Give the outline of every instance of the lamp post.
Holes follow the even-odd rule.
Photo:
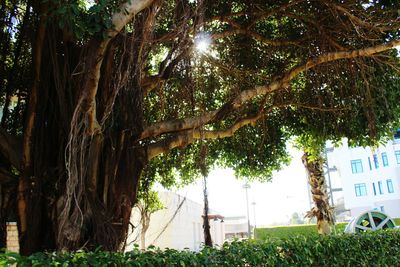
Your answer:
[[[246,196],[246,203],[247,211],[248,227],[248,237],[250,240],[251,236],[250,219],[249,216],[249,209],[248,194],[248,190],[250,187],[250,185],[246,182],[243,186],[244,190],[245,188]]]
[[[256,239],[256,212],[255,205],[256,207],[256,202],[253,201],[251,204],[253,205],[253,209],[254,221],[253,238]]]

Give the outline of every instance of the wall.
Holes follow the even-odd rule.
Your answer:
[[[183,197],[172,192],[159,192],[160,201],[164,204],[165,208],[151,215],[150,224],[149,228],[146,233],[146,246],[153,245],[160,248],[189,249],[194,251],[198,251],[204,242],[203,227],[202,229],[203,221],[202,217],[203,211],[203,205]],[[219,221],[210,220],[210,231],[214,245],[222,245],[224,240],[224,224]],[[140,217],[139,212],[134,210],[132,213],[132,217],[131,221],[134,226],[137,226],[129,236],[127,250],[131,249],[134,243],[140,244],[140,224],[139,226]],[[215,214],[215,211],[210,210],[209,214]]]
[[[17,224],[14,222],[8,222],[7,225],[7,249],[8,251],[19,252],[19,248],[18,233]]]

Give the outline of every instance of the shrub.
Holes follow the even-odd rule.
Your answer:
[[[143,253],[136,247],[133,251],[125,253],[115,253],[99,250],[90,252],[80,251],[69,253],[37,253],[27,257],[8,252],[0,255],[0,266],[9,266],[13,264],[20,266],[124,266],[211,266],[399,266],[400,258],[400,232],[396,230],[389,230],[385,231],[371,232],[359,234],[346,234],[331,236],[321,236],[315,235],[307,236],[299,236],[281,239],[273,239],[265,241],[249,241],[225,243],[222,248],[204,248],[198,252],[191,252],[187,250],[180,251],[171,249],[162,250],[152,247]]]

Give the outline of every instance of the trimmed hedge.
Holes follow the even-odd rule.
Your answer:
[[[288,238],[299,235],[303,236],[318,235],[317,229],[315,224],[307,224],[303,225],[299,225],[279,226],[264,228],[256,228],[256,238],[262,240],[266,240],[272,238]],[[338,234],[343,233],[347,223],[337,223],[335,227]]]
[[[152,247],[148,251],[142,252],[136,248],[132,252],[124,253],[112,253],[99,250],[92,252],[58,253],[37,253],[25,258],[14,253],[0,254],[0,266],[5,266],[17,263],[17,266],[115,266],[224,266],[399,266],[400,260],[400,232],[396,230],[388,230],[386,231],[370,232],[359,234],[347,234],[332,236],[301,236],[285,239],[274,239],[266,242],[256,241],[234,242],[230,244],[225,244],[221,249],[205,248],[199,252],[181,251],[169,249],[163,251]]]

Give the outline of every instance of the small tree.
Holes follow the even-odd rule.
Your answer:
[[[161,210],[161,209],[165,208],[163,204],[160,200],[157,192],[151,190],[138,195],[139,197],[138,203],[135,205],[140,213],[140,226],[141,224],[140,233],[140,246],[143,251],[146,247],[146,243],[145,236],[150,224],[151,215],[157,211]]]

